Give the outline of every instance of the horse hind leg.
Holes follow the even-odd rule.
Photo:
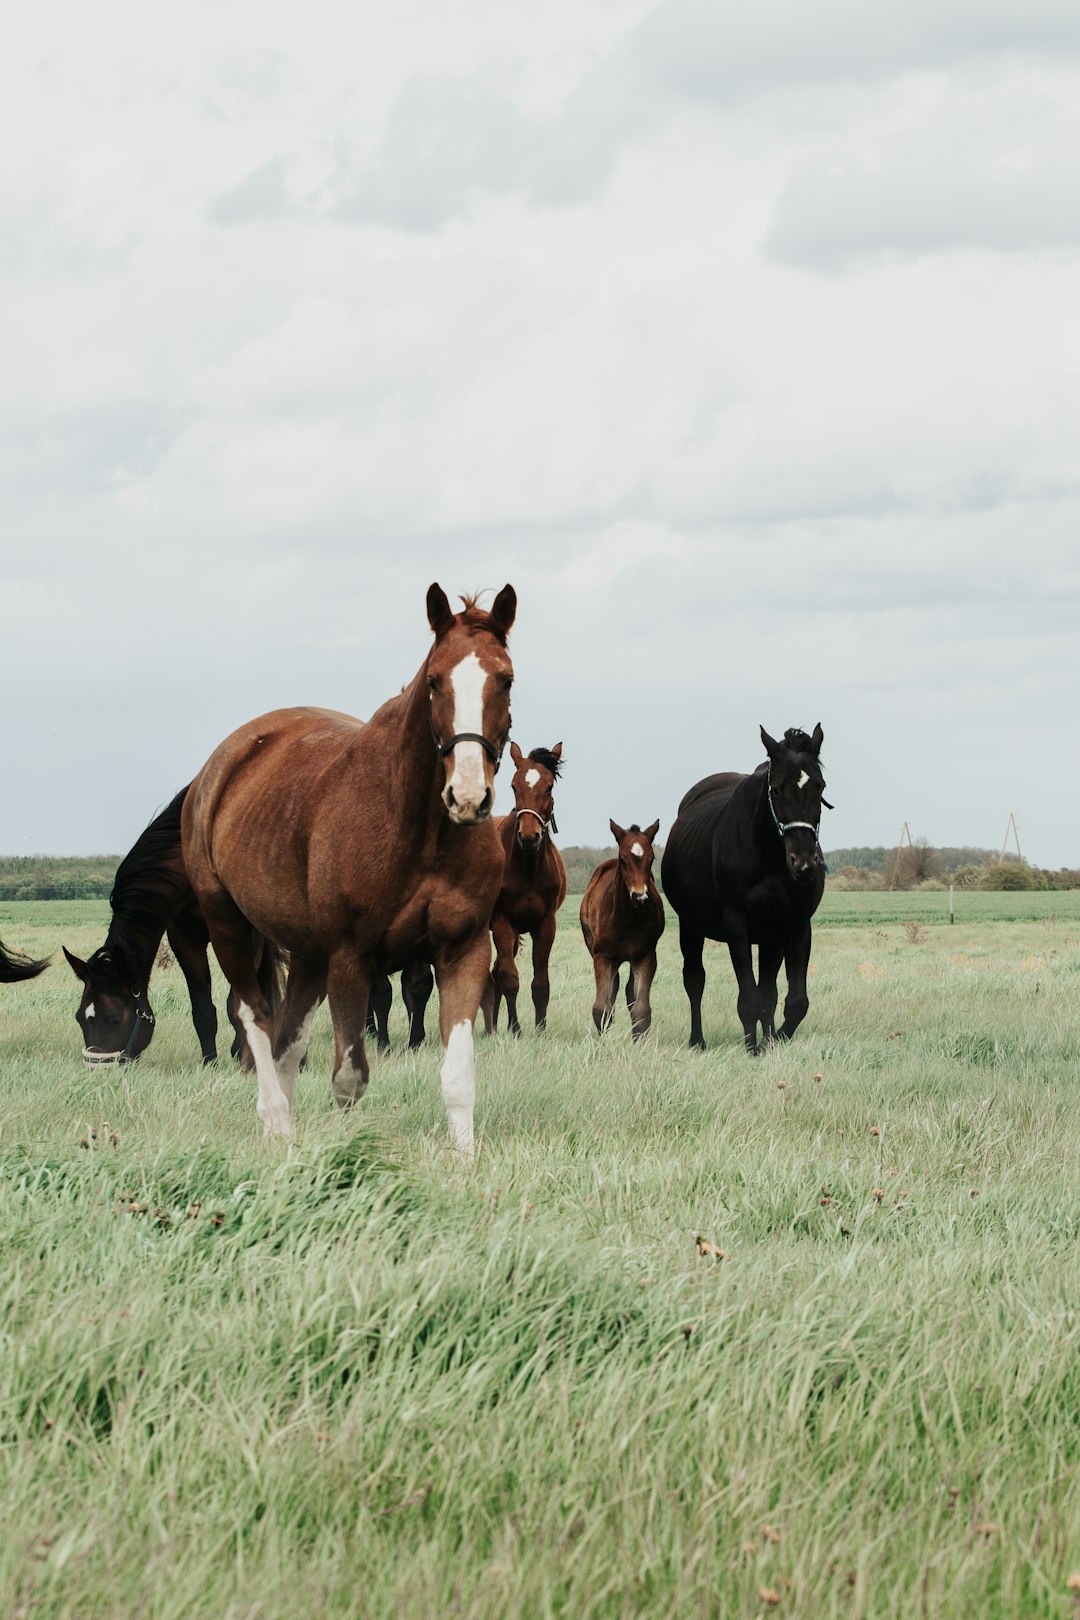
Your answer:
[[[390,1047],[389,1028],[389,1016],[392,1003],[392,987],[388,975],[376,975],[371,982],[366,1020],[366,1030],[368,1034],[376,1036],[379,1052],[387,1051]]]
[[[326,991],[326,973],[323,965],[306,962],[294,955],[291,961],[283,1000],[276,1017],[273,1053],[279,1081],[291,1108],[296,1077],[306,1057],[312,1018]]]
[[[292,1132],[291,1103],[278,1078],[273,1055],[273,1013],[258,977],[259,936],[228,895],[220,891],[200,897],[217,958],[235,996],[235,1011],[251,1052],[258,1080],[257,1114],[267,1134],[290,1136]]]
[[[413,963],[401,973],[401,993],[407,1011],[409,1031],[408,1043],[411,1051],[423,1045],[425,1038],[425,1014],[434,986],[434,977],[430,963],[421,960]]]
[[[357,956],[354,948],[350,947],[334,955],[329,965],[327,991],[335,1037],[335,1060],[332,1080],[333,1096],[338,1107],[349,1107],[363,1096],[368,1084],[369,1068],[364,1041],[370,983],[370,971]]]

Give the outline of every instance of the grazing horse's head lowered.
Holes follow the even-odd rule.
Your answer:
[[[137,983],[126,962],[122,947],[98,949],[85,961],[64,948],[65,958],[83,985],[83,994],[75,1015],[83,1036],[83,1058],[90,1065],[133,1062],[150,1043],[155,1021],[143,986]]]
[[[761,737],[768,754],[768,776],[767,799],[772,818],[783,844],[788,869],[795,882],[809,882],[824,865],[819,839],[819,829],[825,785],[819,761],[824,732],[818,723],[811,737],[797,728],[787,729],[782,742],[777,742],[761,726]]]
[[[562,742],[557,743],[551,750],[542,747],[534,748],[526,757],[517,744],[512,742],[510,750],[515,769],[512,785],[515,803],[515,838],[521,849],[527,854],[537,854],[546,836],[558,830],[554,815],[553,790],[561,768]]]
[[[648,883],[654,860],[653,842],[658,832],[660,823],[658,819],[645,829],[640,829],[635,823],[625,830],[611,819],[609,825],[618,847],[618,875],[633,906],[644,906],[648,899]]]
[[[517,595],[509,584],[498,593],[489,611],[479,608],[474,598],[464,598],[464,611],[455,616],[440,585],[432,584],[427,595],[428,619],[436,639],[426,664],[432,736],[445,768],[445,782],[441,796],[451,821],[459,825],[477,825],[489,817],[494,801],[494,779],[510,729],[510,696],[514,671],[506,647],[506,637],[514,621]]]

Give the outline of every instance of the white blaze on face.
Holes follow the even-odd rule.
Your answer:
[[[803,769],[800,774],[797,784],[797,788],[801,789],[808,783],[809,779],[808,773]]]
[[[472,732],[483,736],[483,693],[487,675],[477,654],[472,652],[451,670],[451,684],[454,700],[452,735]],[[488,792],[484,771],[484,751],[478,742],[460,742],[455,747],[453,772],[447,785],[453,792],[455,807],[474,815]]]
[[[532,768],[525,773],[524,781],[529,787],[534,787],[540,782],[540,773],[536,768]]]
[[[640,858],[644,856],[644,850],[642,846],[639,842],[635,841],[631,848],[631,853],[636,857]]]
[[[92,1000],[86,1004],[84,1011],[84,1017],[89,1020],[95,1018],[95,1006]]]
[[[449,1129],[453,1145],[469,1157],[473,1152],[473,1119],[475,1083],[473,1028],[471,1021],[463,1020],[452,1028],[445,1051],[441,1074],[442,1095],[447,1111]]]

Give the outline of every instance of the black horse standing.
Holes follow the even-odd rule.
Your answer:
[[[683,798],[662,859],[662,889],[679,917],[684,983],[691,1009],[690,1046],[705,1048],[700,1011],[705,981],[703,946],[705,937],[726,942],[738,983],[738,1011],[748,1050],[758,1051],[757,1026],[761,1026],[762,1042],[790,1038],[808,1010],[806,983],[811,946],[811,920],[823,894],[825,870],[818,834],[825,785],[819,761],[823,732],[819,723],[811,736],[790,728],[779,743],[760,728],[769,759],[750,775],[723,772],[700,781]],[[777,976],[783,960],[788,985],[782,1027],[776,1031]],[[755,981],[751,947],[758,945],[758,975]]]

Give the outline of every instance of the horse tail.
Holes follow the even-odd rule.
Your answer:
[[[36,976],[49,966],[50,958],[32,960],[18,953],[8,951],[0,941],[0,983],[12,983],[28,980]]]
[[[281,948],[264,936],[258,936],[256,972],[259,986],[269,1006],[271,1017],[275,1016],[283,1001],[286,970],[288,965],[287,955]]]

